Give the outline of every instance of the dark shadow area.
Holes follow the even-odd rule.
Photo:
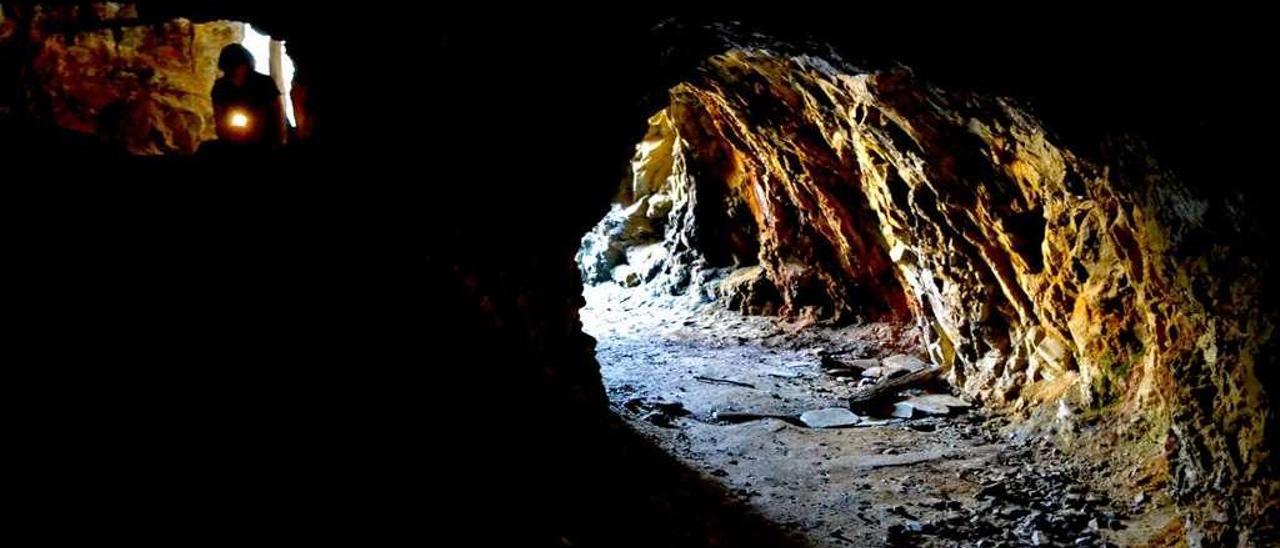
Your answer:
[[[509,525],[513,516],[528,518],[530,536],[513,540],[548,546],[689,546],[800,547],[808,545],[782,526],[765,520],[714,480],[696,473],[613,416],[599,424],[577,431],[577,441],[556,437],[540,438],[538,444],[555,443],[574,450],[557,455],[554,462],[534,460],[535,468],[554,473],[548,476],[562,478],[551,485],[533,483],[514,487],[534,489],[530,492],[552,495],[562,504],[539,506],[535,498],[526,510],[515,509],[495,519]],[[478,510],[482,512],[489,496],[507,492],[512,486],[503,481],[489,489],[476,490]],[[499,468],[510,466],[510,458],[520,458],[517,452],[503,452],[484,466]],[[491,539],[488,532],[476,538],[486,541]]]

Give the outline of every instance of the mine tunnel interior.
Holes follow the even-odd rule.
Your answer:
[[[1150,43],[1117,22],[1103,40],[1010,46],[1008,26],[977,34],[947,22],[901,39],[895,26],[853,32],[821,17],[635,18],[582,25],[555,18],[440,20],[388,10],[357,26],[299,2],[0,2],[0,139],[32,230],[21,239],[35,252],[29,286],[42,320],[92,325],[56,331],[46,348],[117,349],[140,368],[97,412],[142,409],[91,437],[124,457],[190,435],[193,456],[156,464],[165,479],[197,476],[232,492],[225,499],[278,516],[284,499],[321,538],[328,525],[422,513],[400,499],[458,483],[448,506],[469,525],[439,532],[515,546],[776,546],[1267,545],[1275,540],[1274,421],[1275,291],[1268,286],[1275,224],[1250,161],[1265,147],[1245,130],[1275,113],[1248,71],[1252,37],[1207,47],[1171,34]],[[265,150],[214,149],[221,121],[243,130],[260,120],[232,109],[223,120],[213,97],[221,51],[242,43],[279,98],[288,135]],[[1186,66],[1212,66],[1239,79],[1228,87]],[[458,457],[447,469],[422,464],[444,453]],[[188,488],[220,507],[217,487]],[[492,526],[497,498],[504,527]]]
[[[626,384],[667,369],[684,367],[683,374],[696,373],[680,361],[680,346],[663,348],[660,343],[684,330],[711,337],[700,344],[765,340],[765,346],[805,351],[809,358],[791,356],[795,363],[821,363],[826,375],[858,389],[873,387],[881,377],[893,378],[930,369],[917,327],[906,309],[901,287],[890,275],[880,276],[887,285],[872,290],[888,293],[851,295],[830,290],[823,281],[847,264],[889,263],[887,252],[878,245],[859,249],[870,257],[848,256],[849,251],[829,248],[816,257],[779,257],[779,253],[804,250],[806,243],[793,241],[782,247],[771,241],[784,227],[776,214],[768,214],[747,185],[743,153],[716,131],[716,118],[698,102],[690,84],[672,89],[672,104],[648,118],[648,130],[629,163],[628,175],[611,201],[606,215],[583,236],[576,260],[584,286],[583,330],[597,339],[597,354],[613,403],[634,408],[644,405],[636,393],[653,391]],[[878,418],[909,418],[921,412],[890,393],[859,403],[859,411]],[[769,369],[786,358],[724,355],[717,359],[742,362],[747,374],[800,378],[801,372]],[[740,413],[744,421],[750,414],[741,401],[722,401],[703,412],[708,418]],[[922,375],[904,387],[946,393],[945,380]],[[944,417],[952,410],[932,405],[949,397],[939,393],[914,402],[924,409]],[[705,383],[748,386],[750,382],[697,373],[692,378]],[[614,343],[644,345],[646,337],[659,344],[641,356],[614,347]],[[848,422],[859,418],[833,409],[842,398],[835,397],[825,414],[842,414]],[[821,222],[802,210],[798,223]],[[778,324],[776,334],[762,336],[774,319]],[[633,360],[612,368],[620,354]],[[763,416],[787,413],[756,409]],[[666,423],[661,414],[649,414],[650,419]],[[860,335],[839,331],[857,326]],[[956,398],[952,403],[966,408],[970,405]],[[853,188],[832,190],[850,195]],[[870,223],[868,217],[848,221]]]
[[[888,528],[842,528],[817,542],[940,544],[985,538],[1007,543],[1135,544],[1149,541],[1165,499],[1150,490],[1164,480],[1141,471],[1165,449],[1136,440],[1095,466],[1065,458],[1049,439],[1085,454],[1107,446],[1120,408],[1134,413],[1123,428],[1132,432],[1171,428],[1156,394],[1160,363],[1179,351],[1178,332],[1196,331],[1186,311],[1203,306],[1158,289],[1169,256],[1156,257],[1181,244],[1140,237],[1206,221],[1143,213],[1200,194],[1180,180],[1133,179],[1134,173],[1098,171],[1105,159],[1077,156],[1033,114],[1008,100],[950,93],[901,68],[862,70],[839,58],[739,46],[704,58],[695,76],[667,90],[668,104],[652,115],[605,214],[582,238],[574,257],[583,283],[582,330],[595,339],[595,352],[612,411],[644,436],[717,482],[774,522],[790,524],[802,538],[820,539],[826,523],[853,515]],[[1173,298],[1168,317],[1143,319],[1132,312],[1142,302]],[[1128,469],[1128,487],[1089,478]],[[1035,515],[1005,506],[1010,488]]]
[[[1135,509],[1079,478],[1027,429],[1005,437],[1011,418],[995,410],[1003,403],[1018,403],[1021,388],[1058,382],[1074,365],[1021,363],[988,402],[960,390],[966,380],[955,360],[956,346],[934,315],[935,306],[949,306],[916,279],[917,257],[900,242],[910,236],[892,233],[893,216],[914,207],[904,183],[887,176],[868,182],[869,155],[898,147],[904,154],[929,155],[917,128],[879,120],[864,86],[888,83],[905,75],[841,73],[823,58],[781,55],[764,50],[732,50],[707,58],[701,76],[670,88],[668,105],[652,115],[604,216],[583,236],[574,259],[583,284],[582,330],[595,339],[594,350],[612,412],[642,436],[808,543],[965,542],[985,537],[1011,542],[1129,543],[1135,535],[1117,518]],[[1061,501],[1025,502],[1079,513],[1081,521],[1027,522],[1019,509],[1000,509],[1015,518],[969,519],[992,510],[982,489],[1004,482],[1019,467],[1035,468],[1013,489],[1034,494],[1071,491],[1084,503],[1068,509]],[[999,268],[1021,267],[1031,274],[1043,271],[1044,211],[1033,208],[1009,214],[999,227],[1009,257],[999,259]],[[983,329],[1005,339],[1017,320],[1013,310],[994,311]],[[826,523],[842,521],[855,514],[860,526],[827,531]],[[972,154],[979,151],[939,150],[934,155]],[[996,295],[973,294],[1000,307]]]

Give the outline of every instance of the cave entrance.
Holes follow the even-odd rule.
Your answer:
[[[775,220],[785,215],[802,218],[806,212],[780,208],[765,215],[752,197],[740,153],[722,138],[698,131],[714,125],[706,111],[675,103],[654,115],[605,216],[583,236],[576,260],[584,285],[583,330],[596,339],[596,354],[612,410],[636,430],[778,523],[798,524],[823,545],[831,539],[822,523],[847,522],[849,511],[902,504],[904,490],[917,489],[924,466],[905,475],[900,467],[934,460],[958,443],[970,446],[978,443],[955,435],[935,435],[945,425],[962,424],[968,404],[945,393],[924,356],[916,325],[905,317],[841,315],[841,305],[822,284],[822,267],[837,268],[841,262],[826,249],[809,254],[810,262],[779,262],[779,257],[801,257],[813,243],[799,238],[788,243],[798,248],[779,254]],[[940,477],[922,491],[947,494],[970,487],[968,483]],[[881,542],[880,530],[855,522],[865,533],[849,533],[852,542]],[[887,397],[874,397],[876,388],[902,381]]]
[[[918,145],[910,133],[876,109],[889,109],[867,87],[887,83],[900,99],[897,80],[877,82],[813,57],[781,57],[770,52],[735,50],[707,59],[696,79],[671,88],[669,105],[653,115],[605,216],[584,235],[576,258],[584,285],[583,330],[596,338],[596,356],[612,410],[638,432],[777,524],[794,524],[811,545],[955,546],[991,538],[996,544],[1099,543],[1076,527],[1059,527],[1020,508],[992,516],[992,493],[1016,493],[1037,512],[1079,504],[1084,486],[1066,486],[1060,461],[1011,439],[986,412],[951,393],[944,376],[970,383],[981,369],[956,360],[956,341],[974,345],[941,326],[945,309],[983,303],[984,292],[958,293],[959,275],[942,276],[951,261],[965,262],[965,251],[932,240],[951,222],[946,215],[902,216],[918,208],[934,211],[943,199],[928,185],[907,184],[931,176],[918,166],[955,158]],[[1000,225],[1015,233],[1042,214],[1037,211]],[[996,332],[1008,326],[984,320],[980,327]],[[1075,492],[1074,502],[1063,502],[1056,493]],[[1023,264],[1030,272],[1043,267],[1038,260]],[[983,271],[956,270],[975,280]]]
[[[715,130],[726,125],[689,86],[674,87],[671,104],[648,118],[648,127],[603,218],[583,236],[576,259],[584,286],[585,307],[580,312],[585,332],[597,338],[597,355],[611,401],[631,411],[648,406],[646,398],[664,402],[683,393],[699,403],[682,411],[716,419],[730,416],[745,420],[751,414],[791,417],[803,425],[806,411],[823,411],[824,425],[862,420],[846,408],[888,378],[935,370],[922,351],[917,325],[905,316],[879,312],[902,299],[884,250],[824,241],[814,234],[815,203],[760,197],[782,194],[760,188],[772,183],[753,162],[795,166],[778,176],[814,178],[815,170],[783,158],[759,158],[768,148],[743,151],[742,139]],[[874,393],[857,411],[887,419],[913,417],[913,409],[894,409],[893,402]],[[858,273],[875,268],[892,282],[879,287],[849,281],[849,264],[858,264]],[[845,213],[840,237],[853,238],[877,227],[853,227],[864,219]],[[860,300],[868,289],[895,294]],[[650,421],[671,422],[661,413],[647,413]],[[835,171],[824,176],[832,180],[848,174]],[[855,207],[835,205],[826,207],[843,212]],[[855,285],[867,286],[862,294],[846,288]],[[782,141],[798,138],[777,133]],[[834,194],[829,200],[852,199]],[[849,313],[857,306],[866,314]]]
[[[856,211],[856,198],[842,181],[855,175],[838,167],[837,156],[802,159],[787,155],[787,147],[804,137],[780,114],[759,126],[761,134],[723,133],[733,115],[708,107],[707,95],[677,87],[670,106],[654,114],[606,214],[582,238],[576,258],[584,288],[581,327],[596,340],[595,352],[612,410],[642,435],[778,524],[792,524],[815,545],[832,544],[831,524],[842,524],[836,543],[883,544],[884,526],[908,519],[892,510],[921,496],[947,499],[976,486],[946,456],[971,457],[987,450],[973,422],[980,414],[950,394],[925,354],[918,324],[907,314],[894,314],[903,297],[882,247],[858,247],[878,225]],[[814,211],[817,201],[789,201],[777,187],[796,186],[788,177],[821,184],[827,211]],[[919,526],[918,517],[957,507],[911,509],[911,529]],[[770,147],[769,137],[787,145]],[[720,106],[749,102],[722,100]],[[832,230],[813,228],[826,221]]]

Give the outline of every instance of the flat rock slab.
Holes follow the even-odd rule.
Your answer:
[[[910,401],[916,401],[930,404],[943,405],[953,408],[959,408],[964,409],[971,408],[972,404],[952,395],[946,394],[927,394],[912,398]]]
[[[859,416],[855,414],[847,408],[834,407],[807,411],[800,415],[800,419],[803,423],[812,428],[834,428],[852,426],[857,424],[862,420]]]
[[[909,372],[915,372],[930,367],[930,365],[916,357],[904,354],[893,355],[882,360],[882,367],[887,370],[890,369],[900,369]]]
[[[945,416],[950,414],[952,408],[942,404],[916,398],[913,398],[908,400],[895,404],[895,416],[901,416],[897,414],[899,406],[907,406],[913,408],[919,413],[925,415]]]
[[[839,359],[824,355],[821,359],[821,366],[825,369],[853,369],[860,370],[880,366],[880,360],[876,359],[853,359],[851,360]]]

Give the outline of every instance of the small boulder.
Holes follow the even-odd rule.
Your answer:
[[[660,427],[671,427],[671,419],[667,415],[657,411],[652,411],[641,418],[650,423]]]
[[[616,267],[612,270],[612,278],[614,282],[624,287],[637,287],[641,282],[641,276],[629,265],[624,264]]]
[[[906,402],[899,402],[894,404],[892,415],[893,417],[910,419],[914,417],[916,413],[915,408]]]

